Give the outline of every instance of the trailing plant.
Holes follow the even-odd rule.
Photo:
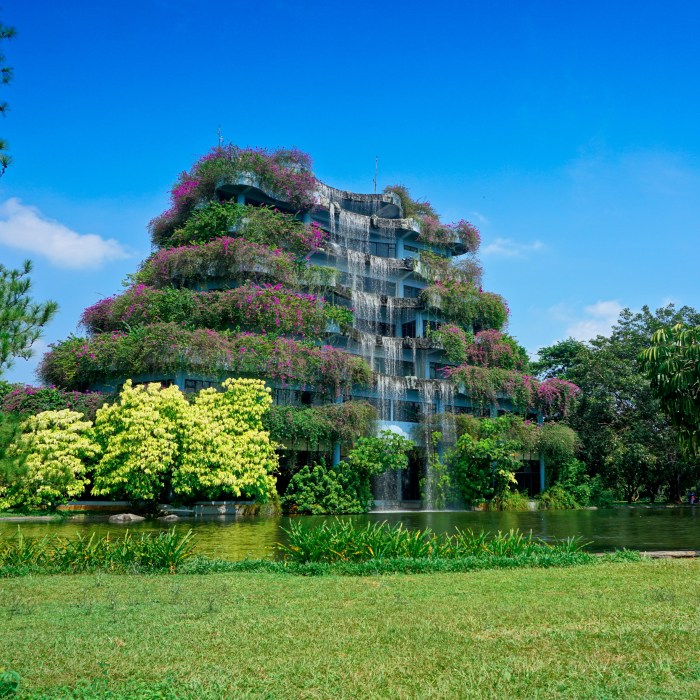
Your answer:
[[[188,245],[159,250],[143,262],[139,271],[132,276],[133,282],[159,288],[172,286],[195,288],[217,280],[226,280],[228,284],[259,279],[270,279],[283,284],[294,284],[300,276],[300,267],[291,254],[276,248],[238,238],[226,236],[198,245]]]
[[[329,346],[317,346],[285,338],[247,333],[218,333],[209,329],[189,331],[174,323],[160,323],[133,329],[128,333],[116,332],[100,334],[90,338],[70,338],[53,346],[43,359],[38,372],[44,382],[78,390],[85,389],[92,385],[122,377],[156,373],[161,376],[173,375],[180,370],[191,371],[215,377],[230,375],[239,376],[255,376],[301,386],[321,388],[335,396],[357,385],[369,385],[372,376],[369,366],[360,358]]]
[[[502,329],[507,323],[509,312],[506,302],[500,295],[483,291],[472,283],[453,280],[438,281],[424,289],[420,295],[427,308],[440,311],[446,323],[454,323],[468,330],[477,332],[486,329]]]
[[[279,285],[257,285],[248,283],[242,286],[222,291],[195,292],[187,289],[158,289],[141,285],[133,286],[124,293],[87,308],[81,318],[81,324],[92,334],[133,328],[158,322],[177,323],[190,329],[205,328],[220,331],[235,328],[246,331],[317,338],[324,334],[330,318],[343,318],[346,324],[348,315],[352,324],[352,313],[340,314],[321,297],[294,292]]]
[[[231,145],[216,147],[197,161],[188,172],[183,172],[171,190],[171,207],[148,224],[154,244],[161,245],[178,227],[182,226],[196,205],[216,198],[217,185],[227,182],[235,182],[244,177],[253,175],[262,186],[297,210],[308,210],[314,205],[316,181],[313,175],[309,156],[297,150],[279,149],[275,151],[243,148]]]
[[[18,434],[7,450],[7,458],[17,458],[19,466],[12,478],[2,483],[2,474],[0,474],[0,510],[9,508],[40,509],[53,508],[82,494],[88,482],[85,463],[99,454],[99,448],[92,438],[89,430],[93,424],[89,421],[83,421],[83,414],[64,409],[59,411],[45,411],[28,418],[22,423]]]
[[[223,236],[239,237],[255,243],[285,250],[297,255],[306,255],[320,248],[328,235],[315,222],[305,224],[293,216],[270,207],[245,205],[236,204],[230,201],[212,201],[202,207],[195,209],[182,227],[175,230],[173,234],[167,241],[168,247],[199,243],[206,243]]]
[[[68,391],[54,387],[38,387],[16,384],[0,400],[0,411],[6,413],[15,413],[22,416],[39,414],[44,411],[68,409],[83,414],[87,420],[94,420],[97,409],[112,399],[112,395],[99,392],[88,392]]]
[[[418,218],[422,216],[430,216],[437,217],[437,213],[429,202],[422,200],[413,200],[407,187],[401,184],[387,185],[382,192],[387,193],[395,193],[400,199],[404,218]]]
[[[306,447],[311,448],[330,447],[337,442],[352,444],[359,438],[370,433],[376,418],[376,409],[364,401],[348,401],[339,404],[335,403],[318,406],[302,406],[284,405],[272,406],[264,418],[264,425],[275,442],[282,443],[291,448]]]

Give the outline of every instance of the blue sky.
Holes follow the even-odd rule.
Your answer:
[[[36,350],[75,331],[82,308],[120,290],[122,281],[149,252],[146,222],[167,207],[167,189],[180,171],[216,143],[219,125],[225,139],[243,146],[296,146],[312,155],[317,176],[332,186],[372,192],[375,156],[379,156],[379,186],[402,181],[416,197],[428,199],[447,221],[468,218],[481,229],[486,288],[505,295],[512,310],[510,330],[530,351],[571,335],[585,340],[607,330],[623,307],[660,306],[670,302],[700,307],[697,278],[700,217],[700,93],[696,88],[700,65],[700,6],[689,2],[439,2],[431,3],[201,2],[127,1],[117,2],[14,3],[1,9],[0,20],[17,28],[18,37],[3,48],[16,77],[0,96],[11,104],[0,134],[9,140],[14,162],[0,182],[0,262],[13,267],[29,256],[34,262],[34,296],[58,300],[61,308]],[[7,378],[34,382],[35,361],[18,361]]]

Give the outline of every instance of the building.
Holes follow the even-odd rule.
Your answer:
[[[501,297],[481,290],[477,260],[478,232],[467,222],[443,225],[428,204],[412,201],[404,187],[396,187],[379,194],[358,194],[330,187],[314,177],[307,157],[295,151],[270,152],[218,147],[182,175],[172,190],[173,206],[150,224],[156,252],[143,264],[128,292],[99,302],[85,311],[82,321],[91,337],[61,343],[46,356],[40,370],[44,381],[68,388],[115,391],[128,376],[136,382],[174,383],[187,392],[219,384],[227,376],[260,376],[271,386],[276,404],[305,406],[366,400],[376,408],[379,430],[389,429],[412,439],[416,444],[409,471],[377,480],[377,501],[431,505],[429,488],[420,489],[432,449],[442,449],[454,440],[456,414],[495,415],[516,409],[539,420],[561,387],[545,386],[518,370],[518,344],[501,333],[509,312]],[[544,484],[544,465],[537,455],[527,455],[518,482],[532,494]],[[332,460],[339,461],[346,446],[337,441],[332,447]],[[434,430],[442,434],[438,443],[430,439]],[[273,313],[277,328],[268,326]]]

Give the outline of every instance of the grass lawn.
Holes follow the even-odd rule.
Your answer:
[[[20,672],[23,682],[19,698],[349,698],[698,698],[700,694],[700,560],[605,564],[557,569],[490,570],[460,574],[402,575],[374,577],[302,577],[276,574],[144,575],[93,574],[26,577],[0,580],[0,666]]]

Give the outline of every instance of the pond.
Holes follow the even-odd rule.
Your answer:
[[[485,512],[391,512],[342,517],[362,526],[369,522],[402,522],[409,528],[430,528],[436,532],[452,532],[455,528],[492,531],[517,528],[548,540],[577,536],[590,544],[586,547],[591,551],[606,551],[623,548],[642,550],[681,549],[700,549],[700,506],[686,507],[638,507],[583,511]],[[241,519],[184,519],[174,524],[177,531],[185,532],[191,528],[196,535],[196,551],[209,556],[233,560],[248,558],[272,558],[275,554],[275,542],[285,542],[285,531],[291,521],[289,517]],[[111,524],[103,518],[77,521],[21,523],[22,532],[27,536],[59,535],[69,537],[78,533],[103,535],[109,532],[115,535],[123,534],[127,528],[134,533],[163,530],[173,526],[159,521],[147,521],[126,526]],[[13,536],[17,530],[17,523],[0,521],[0,537]],[[325,521],[326,516],[298,516],[294,520],[313,526]]]

